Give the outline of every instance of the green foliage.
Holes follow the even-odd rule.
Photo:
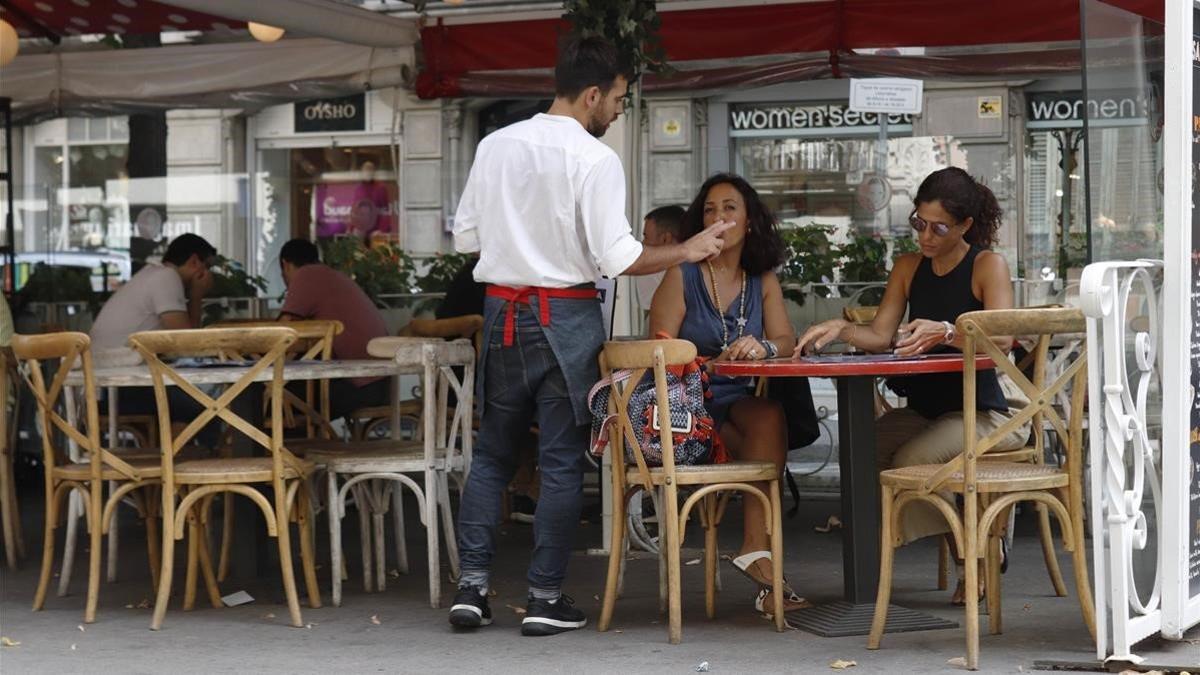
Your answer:
[[[787,248],[786,261],[779,272],[780,280],[785,284],[818,284],[824,281],[832,281],[839,256],[838,250],[829,240],[829,235],[834,231],[832,227],[820,225],[806,226],[782,229],[780,233]],[[800,305],[805,304],[806,297],[800,289],[784,289],[784,296]],[[826,287],[816,286],[813,291],[822,296],[826,296],[830,293]]]
[[[97,299],[92,287],[90,270],[82,267],[64,266],[54,266],[43,263],[37,263],[20,292],[19,304],[23,306],[31,302],[62,302],[67,301],[86,302],[94,312],[97,307]]]
[[[451,253],[445,254],[439,253],[429,260],[429,267],[425,274],[418,280],[419,291],[425,293],[446,292],[457,273],[472,259],[471,254],[463,253]]]
[[[910,237],[899,237],[892,240],[893,245],[892,258],[894,260],[901,255],[908,253],[915,253],[921,251],[916,240]]]
[[[214,278],[213,288],[208,292],[208,297],[256,297],[267,290],[266,280],[260,276],[248,274],[241,263],[219,255],[210,270]]]
[[[565,18],[571,25],[573,34],[585,37],[602,36],[611,41],[622,56],[628,59],[633,69],[635,81],[644,71],[657,72],[667,72],[669,68],[666,55],[658,35],[661,22],[656,10],[656,2],[652,0],[564,0]]]
[[[853,283],[877,282],[887,280],[887,246],[883,239],[877,236],[855,235],[850,241],[838,250],[843,261],[841,265],[841,281]]]
[[[326,264],[345,273],[355,280],[368,296],[375,300],[381,295],[413,293],[418,289],[415,283],[415,263],[411,256],[401,248],[386,244],[367,247],[358,238],[342,237],[323,242],[322,258]]]

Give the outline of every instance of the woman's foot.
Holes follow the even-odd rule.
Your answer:
[[[958,566],[958,581],[950,601],[951,606],[965,606],[966,597],[965,596],[965,573],[962,566]],[[979,589],[977,597],[980,601],[985,600],[985,585],[982,576],[978,581],[978,585]]]
[[[812,603],[806,599],[797,595],[789,589],[786,589],[783,601],[783,613],[812,607]],[[760,612],[769,614],[773,612],[774,604],[773,591],[769,588],[761,588],[755,599],[755,609]]]

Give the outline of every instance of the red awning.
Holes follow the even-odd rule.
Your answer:
[[[1080,39],[1079,0],[1008,0],[1004,2],[964,2],[960,0],[827,0],[812,2],[661,12],[660,38],[670,61],[676,64],[699,60],[727,60],[776,55],[805,55],[793,63],[790,76],[777,72],[784,66],[773,66],[772,78],[805,79],[818,76],[809,57],[827,52],[821,74],[842,77],[841,67],[853,50],[907,47],[950,48],[1006,44],[1053,43]],[[417,82],[417,94],[423,98],[475,95],[521,95],[536,86],[544,94],[545,73],[504,74],[496,71],[534,71],[552,68],[558,37],[569,29],[560,18],[483,24],[435,25],[421,30],[425,66]],[[1107,0],[1112,4],[1162,23],[1163,0]],[[669,83],[647,79],[647,88],[675,88]],[[989,67],[1004,63],[985,58],[977,64]],[[1051,67],[1061,67],[1061,57]],[[513,89],[504,93],[507,81]]]
[[[244,28],[246,23],[146,0],[4,0],[0,5],[0,17],[12,24],[20,37],[44,37],[102,33],[121,34],[147,34],[171,31],[206,31]]]

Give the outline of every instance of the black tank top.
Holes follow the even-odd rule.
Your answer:
[[[911,282],[909,296],[909,320],[924,319],[954,323],[960,314],[983,309],[983,303],[975,297],[972,288],[973,266],[980,249],[972,246],[957,266],[944,276],[934,274],[930,257],[922,257]],[[937,373],[889,379],[888,386],[907,399],[907,405],[926,418],[934,419],[948,412],[961,411],[963,393],[961,373]],[[977,370],[976,375],[976,409],[1008,412],[1007,402],[993,370]],[[929,353],[961,353],[957,348],[939,344]]]

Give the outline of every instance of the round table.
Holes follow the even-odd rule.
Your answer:
[[[794,618],[799,627],[824,636],[866,635],[869,630],[879,578],[881,501],[874,433],[875,407],[875,379],[879,377],[962,372],[965,360],[961,354],[936,354],[908,358],[877,355],[818,357],[756,361],[709,362],[710,372],[718,375],[764,377],[828,377],[836,380],[838,394],[839,462],[843,528],[844,601],[799,611]],[[889,611],[888,631],[948,628],[945,620],[904,608],[894,607]],[[976,356],[976,369],[992,369],[996,364],[988,357]]]

